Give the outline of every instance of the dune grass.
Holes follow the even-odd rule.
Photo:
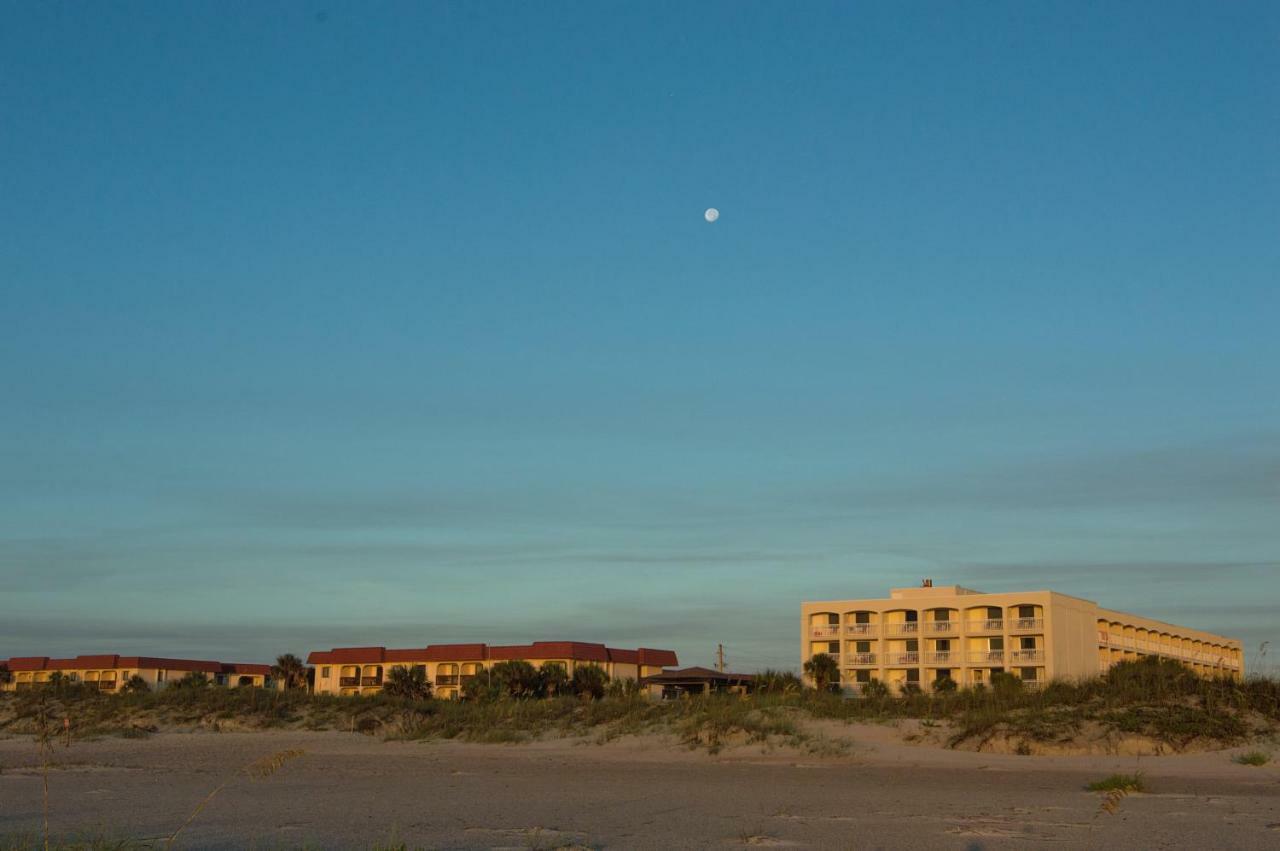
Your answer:
[[[599,743],[651,732],[669,734],[690,747],[715,752],[732,743],[782,744],[804,748],[827,747],[804,733],[804,719],[876,722],[915,718],[935,727],[946,723],[951,747],[984,742],[1000,734],[1021,743],[1069,742],[1086,723],[1117,733],[1145,736],[1179,751],[1198,741],[1213,746],[1230,746],[1280,726],[1280,682],[1272,679],[1203,679],[1171,660],[1147,659],[1115,666],[1103,676],[1083,682],[1054,682],[1039,690],[1027,690],[1010,677],[992,687],[847,699],[835,694],[789,688],[742,697],[718,695],[661,703],[633,694],[587,700],[570,696],[536,700],[503,699],[462,701],[406,699],[383,694],[354,698],[240,688],[169,689],[136,694],[106,695],[78,686],[0,696],[0,734],[31,734],[40,711],[67,718],[75,738],[109,735],[144,737],[159,729],[251,730],[264,729],[340,730],[396,739],[445,739],[498,744],[517,744],[551,736],[575,736]]]
[[[1114,774],[1100,780],[1087,784],[1086,789],[1092,792],[1104,792],[1119,791],[1127,793],[1146,792],[1146,787],[1142,772],[1132,774]]]
[[[1270,760],[1270,755],[1262,751],[1256,750],[1237,755],[1233,758],[1233,762],[1241,765],[1254,766],[1261,766],[1267,764]]]

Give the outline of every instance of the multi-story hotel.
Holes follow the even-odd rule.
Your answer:
[[[306,662],[315,667],[314,692],[322,694],[347,695],[371,694],[381,689],[386,672],[395,667],[420,668],[431,683],[435,697],[446,698],[459,696],[462,684],[485,671],[486,667],[501,661],[524,660],[536,666],[546,662],[561,662],[571,675],[578,665],[592,664],[601,667],[613,679],[634,679],[660,673],[664,667],[679,664],[674,651],[653,649],[619,650],[600,644],[573,642],[535,642],[529,645],[445,644],[416,649],[389,649],[382,647],[338,648],[310,653]]]
[[[988,594],[957,586],[935,586],[927,579],[919,588],[892,589],[888,599],[845,600],[802,603],[802,662],[824,653],[838,660],[842,685],[847,693],[856,693],[873,679],[898,690],[913,683],[928,691],[937,680],[949,679],[961,687],[987,682],[995,672],[1008,672],[1033,687],[1053,679],[1082,679],[1096,676],[1118,661],[1156,656],[1177,660],[1202,675],[1243,677],[1244,667],[1241,641],[1100,607],[1091,601],[1049,591]]]
[[[213,661],[112,655],[82,655],[74,658],[18,657],[0,661],[0,691],[19,691],[48,683],[56,673],[72,681],[94,686],[103,691],[115,692],[134,675],[140,676],[150,689],[158,689],[193,672],[203,673],[211,683],[231,687],[272,687],[271,666],[262,664],[226,663]]]

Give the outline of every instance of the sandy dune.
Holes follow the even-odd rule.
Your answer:
[[[166,733],[142,740],[105,739],[58,750],[50,781],[55,833],[159,838],[180,823],[210,789],[259,756],[290,748],[307,752],[266,780],[235,779],[183,834],[182,848],[358,848],[393,839],[432,848],[676,848],[752,846],[870,848],[1280,848],[1280,771],[1272,764],[1259,768],[1235,765],[1228,752],[1156,757],[1037,757],[959,752],[903,744],[889,727],[851,726],[837,730],[854,743],[845,756],[820,759],[785,750],[742,747],[712,757],[657,738],[627,739],[604,746],[559,740],[517,746],[395,742],[342,733]],[[30,739],[0,740],[0,835],[38,830],[40,822],[40,783]],[[1081,787],[1109,773],[1143,771],[1151,792],[1126,798],[1115,815],[1099,812],[1100,797]]]

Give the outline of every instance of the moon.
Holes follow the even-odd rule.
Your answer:
[[[704,216],[707,222],[711,223],[716,221],[719,217],[720,214],[718,209],[714,208],[709,208],[705,211]]]

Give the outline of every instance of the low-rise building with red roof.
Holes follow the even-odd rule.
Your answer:
[[[0,661],[0,690],[13,691],[25,690],[47,684],[57,675],[73,682],[86,684],[107,692],[117,692],[132,676],[139,676],[150,689],[161,688],[194,672],[202,675],[213,684],[231,687],[275,687],[270,666],[265,664],[237,663],[173,658],[99,654],[77,656],[73,658],[15,657]]]
[[[504,661],[521,660],[537,665],[547,662],[561,663],[570,675],[580,665],[598,665],[613,679],[634,679],[658,673],[665,667],[679,664],[674,651],[645,648],[630,650],[610,648],[602,644],[565,641],[554,641],[522,645],[440,644],[414,649],[390,649],[382,647],[349,647],[309,653],[307,663],[315,668],[314,692],[323,694],[354,695],[375,693],[381,689],[385,673],[394,667],[420,668],[431,683],[437,698],[457,697],[466,681],[481,674],[493,664]]]

